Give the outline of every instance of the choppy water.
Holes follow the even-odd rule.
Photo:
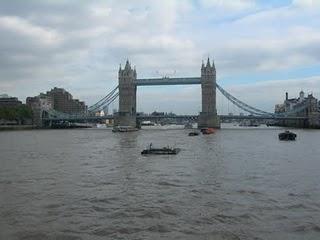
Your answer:
[[[296,130],[298,137],[297,142],[278,142],[277,135],[280,129],[223,129],[212,135],[192,137],[186,137],[188,130],[169,130],[165,131],[145,130],[128,134],[113,133],[109,130],[91,129],[87,130],[52,130],[0,132],[0,239],[154,239],[320,239],[320,131],[312,130]],[[154,146],[175,145],[183,149],[177,156],[141,156],[140,151],[151,141]]]

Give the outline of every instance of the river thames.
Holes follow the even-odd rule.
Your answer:
[[[0,239],[21,239],[25,240],[50,239],[66,240],[93,239],[227,239],[291,239],[320,239],[320,130],[294,130],[298,136],[296,142],[280,142],[277,135],[283,129],[257,128],[244,129],[236,128],[224,128],[211,135],[187,136],[188,130],[179,129],[161,130],[145,130],[129,133],[113,133],[108,129],[10,131],[0,132]],[[181,152],[174,156],[141,156],[140,152],[151,142],[156,146],[174,145],[181,148]]]

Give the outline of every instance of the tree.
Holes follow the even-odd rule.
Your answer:
[[[32,117],[32,109],[25,105],[19,105],[21,106],[9,107],[0,107],[0,119],[11,120],[16,120],[20,122],[26,119],[31,119]]]

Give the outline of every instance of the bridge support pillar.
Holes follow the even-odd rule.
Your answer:
[[[199,116],[198,123],[198,128],[208,128],[206,127],[215,128],[220,128],[220,120],[217,114],[216,107],[216,71],[215,66],[213,61],[212,66],[211,66],[209,58],[208,59],[206,66],[202,63],[201,74],[201,79],[202,101],[202,111]]]
[[[136,70],[131,68],[129,61],[127,60],[126,64],[124,69],[122,70],[120,65],[119,74],[119,112],[115,114],[114,125],[115,128],[120,127],[133,128],[135,129],[137,124],[136,121],[136,89],[137,89],[135,81],[137,76]]]
[[[199,129],[204,128],[220,128],[220,120],[218,115],[217,114],[213,114],[202,112],[201,112],[199,116],[198,125],[198,127]]]

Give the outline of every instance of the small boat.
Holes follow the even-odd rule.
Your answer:
[[[279,133],[279,140],[286,141],[293,141],[295,140],[297,135],[294,133],[287,130],[285,132],[281,133]]]
[[[187,135],[190,136],[198,136],[200,134],[198,132],[194,131],[195,132],[191,132]]]
[[[98,123],[94,126],[97,128],[106,128],[106,124],[102,124]]]
[[[141,124],[141,126],[155,126],[155,123],[150,121],[142,121]]]
[[[152,148],[152,143],[151,143],[148,148],[142,151],[141,154],[144,155],[150,154],[161,155],[174,155],[180,152],[180,148],[165,147],[161,148]]]
[[[213,128],[202,128],[201,130],[202,134],[213,134],[215,131],[215,129]]]

